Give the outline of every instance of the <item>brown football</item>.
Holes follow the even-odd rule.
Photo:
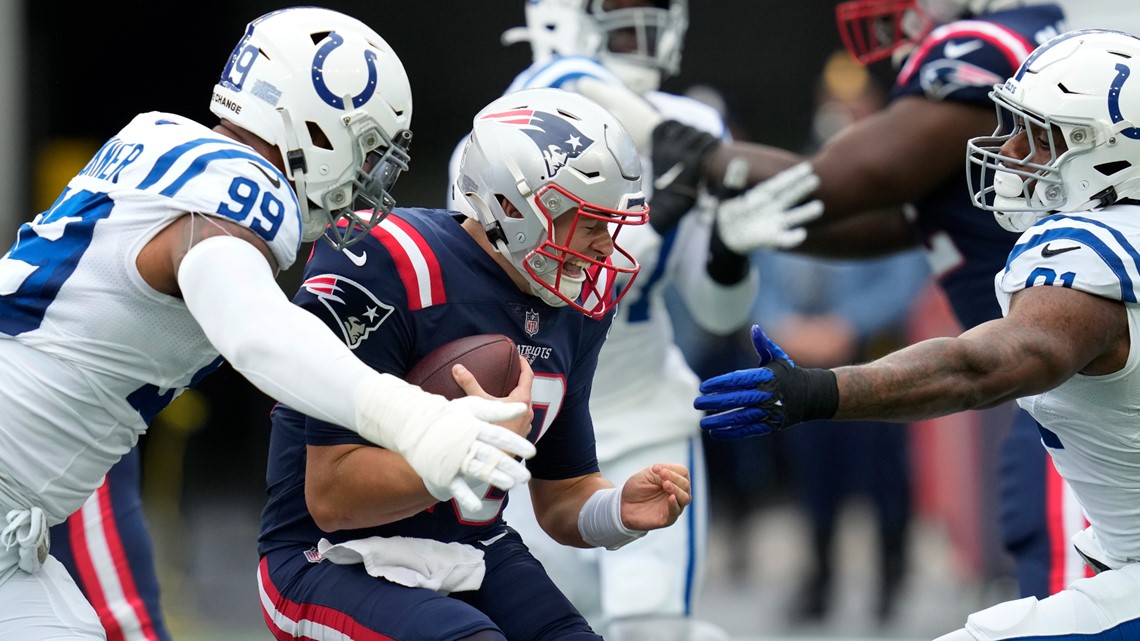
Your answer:
[[[497,333],[464,337],[444,344],[426,355],[408,371],[403,379],[418,386],[427,391],[452,400],[466,395],[455,382],[451,373],[452,366],[458,362],[469,370],[487,393],[495,397],[506,397],[517,384],[521,373],[517,348],[509,337]]]

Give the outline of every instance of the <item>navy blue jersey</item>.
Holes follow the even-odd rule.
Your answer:
[[[988,97],[993,86],[1012,76],[1029,53],[1040,44],[1064,30],[1062,9],[1054,5],[1039,5],[988,14],[979,18],[948,23],[935,29],[920,43],[901,68],[892,93],[892,99],[915,96],[931,100],[970,104],[993,110],[994,106]],[[916,224],[923,236],[933,268],[961,325],[969,328],[1001,316],[993,291],[993,277],[1002,269],[1018,235],[1002,230],[990,213],[975,208],[971,203],[964,174],[955,173],[937,188],[913,203],[918,213]]]
[[[364,362],[381,372],[402,376],[428,352],[450,341],[475,334],[498,333],[512,338],[535,372],[532,400],[535,415],[530,439],[537,443],[537,455],[526,463],[535,479],[565,479],[598,471],[588,400],[599,352],[612,319],[612,314],[596,321],[569,307],[551,308],[535,296],[523,292],[450,214],[441,210],[398,209],[360,243],[341,251],[317,242],[294,302],[324,320]],[[274,412],[267,476],[270,499],[261,517],[261,554],[285,545],[314,545],[322,536],[335,543],[370,536],[405,536],[471,543],[500,525],[505,493],[489,487],[479,513],[462,513],[454,502],[442,503],[401,521],[374,528],[326,533],[319,530],[307,512],[304,497],[305,447],[368,442],[352,431],[303,416],[290,408],[278,407]]]

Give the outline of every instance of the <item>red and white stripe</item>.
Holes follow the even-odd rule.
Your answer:
[[[105,477],[103,482],[79,510],[79,518],[73,517],[67,521],[69,537],[76,566],[87,597],[98,614],[107,634],[108,641],[158,641],[144,601],[138,593],[119,532],[115,522],[109,487]]]
[[[909,56],[898,76],[898,85],[906,85],[917,69],[919,62],[925,59],[931,49],[944,45],[946,41],[956,38],[976,38],[991,43],[1006,56],[1012,69],[1017,69],[1035,48],[1034,44],[1017,33],[1003,26],[990,22],[974,20],[966,20],[950,23],[934,29],[913,54]]]
[[[406,288],[409,310],[417,310],[446,302],[446,298],[439,261],[425,239],[409,223],[390,214],[377,226],[371,232],[385,247],[394,260],[398,273]]]
[[[1049,590],[1050,594],[1056,594],[1076,580],[1092,576],[1093,573],[1071,542],[1072,536],[1088,527],[1088,523],[1072,490],[1057,471],[1051,457],[1046,458],[1046,516],[1050,553],[1050,561]]]
[[[371,630],[360,624],[344,613],[326,606],[294,602],[281,596],[269,576],[266,558],[262,558],[259,564],[258,577],[259,594],[265,620],[272,635],[279,641],[394,641],[392,638]]]

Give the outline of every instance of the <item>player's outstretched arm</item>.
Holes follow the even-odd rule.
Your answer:
[[[1051,389],[1077,373],[1106,374],[1120,370],[1127,357],[1127,321],[1122,304],[1070,288],[1041,286],[1028,288],[1013,295],[1009,316],[977,326],[958,337],[929,339],[867,364],[829,370],[798,367],[756,327],[752,338],[760,356],[759,367],[717,376],[703,382],[695,407],[713,412],[701,420],[701,427],[716,438],[735,438],[773,432],[810,419],[910,421],[946,415],[964,410],[984,408]]]
[[[524,404],[474,398],[450,402],[440,396],[429,394],[395,377],[376,372],[359,360],[322,322],[288,300],[278,286],[260,240],[239,225],[189,214],[158,235],[152,242],[166,243],[165,252],[183,300],[217,350],[241,373],[266,394],[310,416],[353,429],[372,442],[404,455],[418,474],[442,487],[448,487],[465,475],[506,488],[530,478],[524,466],[509,456],[498,457],[492,466],[486,465],[486,452],[502,450],[528,459],[535,449],[527,440],[493,423],[509,420],[528,410]]]

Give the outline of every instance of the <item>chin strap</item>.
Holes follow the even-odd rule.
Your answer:
[[[282,118],[286,140],[284,156],[289,176],[293,182],[302,218],[302,241],[309,242],[316,240],[323,234],[327,225],[326,221],[317,221],[310,207],[310,203],[307,192],[307,181],[305,176],[307,169],[307,164],[288,110],[280,107],[278,111]]]

